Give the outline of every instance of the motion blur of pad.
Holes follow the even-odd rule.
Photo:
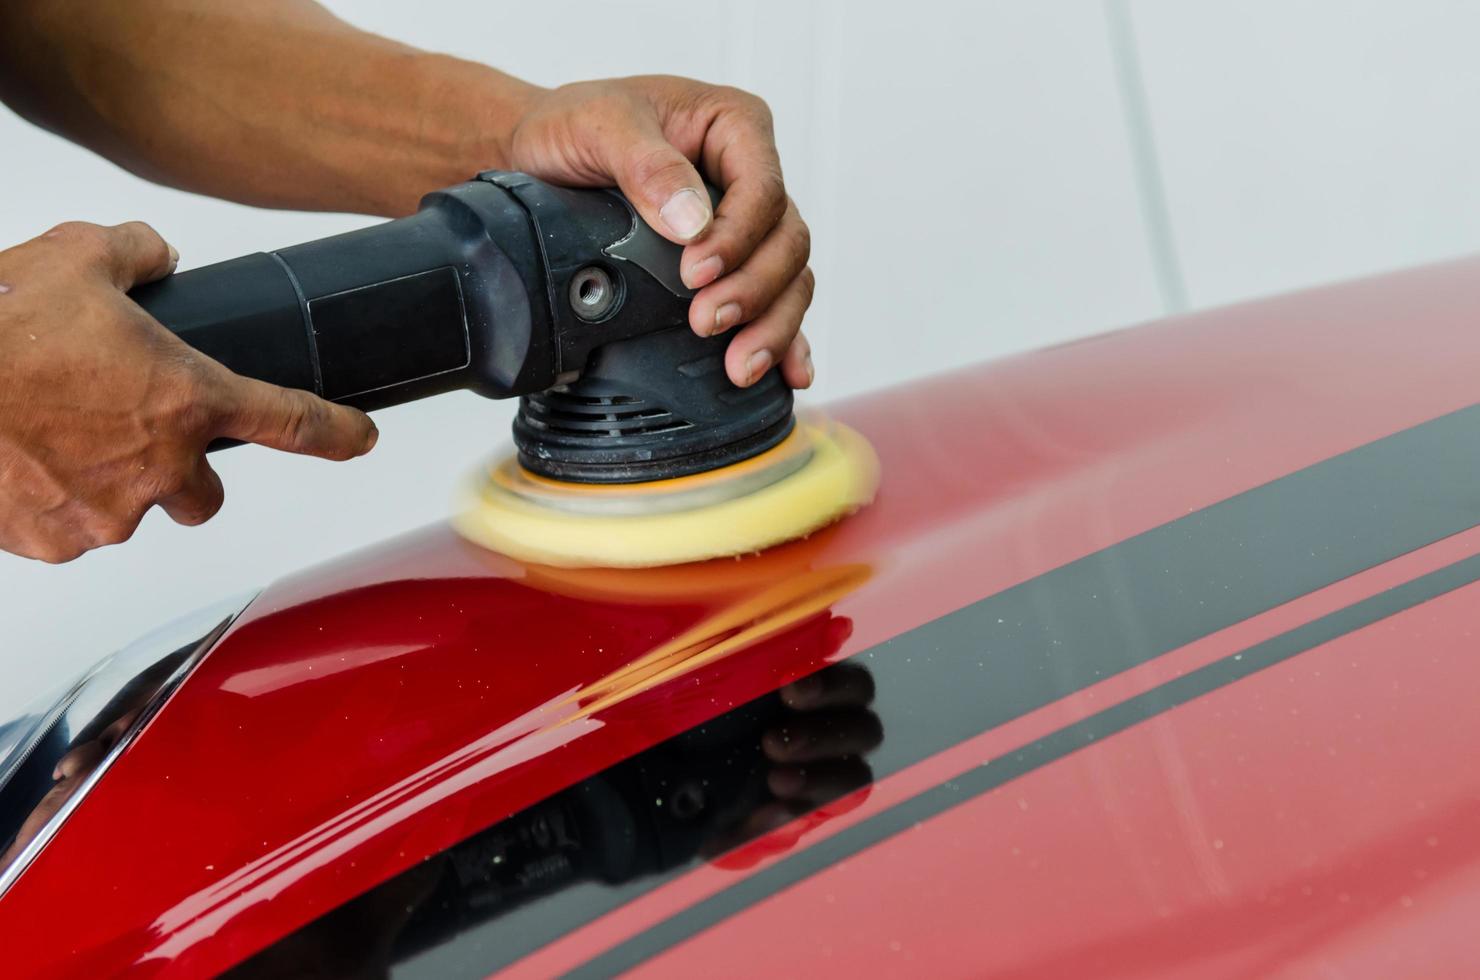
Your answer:
[[[836,421],[803,418],[780,444],[751,458],[707,472],[642,483],[614,484],[566,483],[530,473],[511,456],[478,475],[453,523],[467,539],[521,561],[553,566],[635,568],[680,564],[756,552],[814,532],[870,503],[878,486],[879,466],[874,450],[861,435]]]

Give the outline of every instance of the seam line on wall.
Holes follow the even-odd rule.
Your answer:
[[[1156,147],[1155,136],[1142,72],[1138,47],[1128,0],[1104,0],[1108,40],[1136,182],[1144,229],[1164,313],[1169,315],[1185,311],[1189,305]]]

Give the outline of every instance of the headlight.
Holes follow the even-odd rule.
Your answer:
[[[75,807],[194,666],[249,603],[256,593],[218,603],[160,628],[101,661],[73,685],[7,724],[0,718],[0,896],[53,836]]]

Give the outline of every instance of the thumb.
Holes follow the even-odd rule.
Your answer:
[[[702,236],[712,224],[713,212],[709,196],[693,163],[671,144],[663,134],[656,118],[639,113],[629,124],[616,130],[621,134],[607,152],[606,168],[646,223],[674,243],[685,244]]]
[[[279,387],[253,379],[233,375],[235,382],[228,396],[225,417],[220,429],[220,435],[288,452],[336,460],[347,460],[370,452],[378,437],[378,430],[368,416],[359,410],[327,401],[306,391]]]
[[[172,273],[178,264],[179,254],[149,225],[138,220],[100,229],[107,243],[107,272],[116,286],[125,290],[139,284],[154,281]]]

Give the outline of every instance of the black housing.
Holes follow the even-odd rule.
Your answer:
[[[258,253],[174,275],[132,291],[132,299],[187,343],[239,373],[370,411],[464,387],[491,398],[523,396],[513,432],[522,465],[537,473],[571,482],[641,482],[704,471],[752,456],[782,440],[792,426],[792,396],[775,370],[746,390],[729,383],[722,362],[729,337],[699,338],[686,326],[691,293],[678,278],[680,248],[653,232],[616,191],[560,188],[521,174],[488,172],[469,182],[427,195],[416,215],[270,253]]]

